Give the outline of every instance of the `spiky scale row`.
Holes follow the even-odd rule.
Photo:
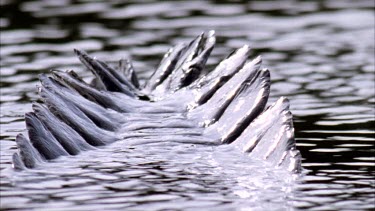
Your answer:
[[[267,160],[275,166],[289,166],[290,171],[300,171],[300,156],[295,147],[292,119],[286,98],[281,98],[264,112],[270,89],[270,72],[266,69],[260,69],[261,57],[246,63],[251,49],[246,45],[232,53],[213,70],[206,75],[200,75],[215,44],[215,34],[211,30],[207,35],[203,33],[188,44],[181,44],[169,50],[154,73],[142,88],[130,62],[124,60],[120,61],[119,72],[102,61],[92,58],[82,51],[75,50],[78,57],[85,66],[94,73],[98,82],[102,85],[100,89],[86,83],[73,72],[52,71],[53,78],[42,74],[40,80],[42,85],[39,93],[45,105],[33,104],[33,112],[27,113],[25,119],[30,139],[18,134],[16,141],[20,151],[12,156],[15,169],[33,168],[44,162],[65,155],[75,155],[84,150],[88,150],[120,140],[127,144],[144,144],[156,142],[171,142],[210,144],[233,144],[240,148],[251,156]]]

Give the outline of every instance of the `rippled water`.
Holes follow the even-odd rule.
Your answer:
[[[374,9],[374,1],[349,1],[345,0],[315,1],[151,1],[107,1],[103,2],[86,0],[74,1],[19,1],[3,0],[0,17],[1,35],[1,158],[1,209],[72,210],[147,210],[178,209],[204,210],[211,209],[225,210],[232,209],[278,210],[293,209],[375,209],[375,167],[374,142],[375,138]],[[22,114],[31,110],[31,102],[36,99],[37,75],[50,69],[73,69],[87,77],[91,77],[80,65],[72,52],[73,48],[82,49],[101,59],[114,62],[124,57],[133,59],[137,71],[142,78],[147,77],[170,46],[181,41],[189,40],[202,32],[212,29],[216,30],[218,43],[209,62],[211,67],[236,48],[249,43],[254,49],[252,57],[262,54],[265,66],[272,70],[271,103],[281,96],[288,96],[295,121],[297,146],[301,152],[306,175],[296,178],[285,172],[261,166],[227,146],[215,147],[188,145],[159,144],[131,147],[116,143],[98,150],[83,153],[79,156],[58,159],[38,170],[17,173],[11,170],[11,156],[16,150],[14,139],[17,133],[26,132]]]

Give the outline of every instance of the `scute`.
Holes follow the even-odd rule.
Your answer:
[[[283,97],[265,110],[270,90],[270,70],[261,68],[261,57],[248,62],[250,48],[246,45],[232,53],[213,70],[205,75],[201,76],[208,58],[214,47],[216,39],[214,31],[203,33],[188,44],[183,43],[172,48],[166,53],[159,66],[145,84],[141,87],[130,61],[121,60],[118,68],[113,68],[101,60],[92,58],[83,51],[74,50],[79,59],[95,76],[100,87],[85,82],[73,71],[66,72],[57,70],[52,70],[52,76],[41,74],[40,79],[42,85],[39,90],[39,94],[45,105],[34,103],[32,112],[26,114],[26,122],[28,133],[28,138],[21,134],[15,139],[20,151],[13,155],[13,167],[17,170],[33,168],[60,156],[73,155],[118,141],[133,145],[160,142],[174,142],[212,145],[231,144],[237,147],[254,159],[261,159],[276,167],[285,168],[290,171],[298,173],[301,169],[301,156],[295,145],[292,115],[289,110],[289,101]]]

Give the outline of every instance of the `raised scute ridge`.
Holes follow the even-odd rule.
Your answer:
[[[216,40],[214,30],[207,34],[203,33],[189,43],[178,44],[166,53],[159,66],[142,87],[129,60],[121,60],[117,69],[111,67],[103,61],[91,57],[83,51],[74,49],[79,59],[95,76],[96,85],[86,83],[73,71],[52,70],[52,76],[40,75],[41,86],[38,92],[44,104],[33,103],[33,111],[24,115],[28,132],[28,138],[21,134],[16,137],[16,142],[20,151],[13,155],[13,167],[18,170],[33,168],[60,156],[73,155],[121,140],[126,144],[144,144],[158,142],[175,142],[213,145],[232,144],[255,159],[264,160],[273,166],[287,169],[298,173],[301,169],[301,157],[295,145],[292,116],[289,110],[289,101],[285,98],[281,98],[265,110],[270,90],[270,72],[266,69],[261,69],[261,57],[247,62],[250,50],[248,44],[232,53],[213,70],[201,76],[208,58],[214,47]]]

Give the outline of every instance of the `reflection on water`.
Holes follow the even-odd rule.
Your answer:
[[[1,30],[1,142],[1,208],[43,209],[77,207],[81,210],[108,209],[193,209],[215,208],[220,210],[249,207],[261,210],[298,208],[333,209],[371,209],[374,205],[375,189],[374,172],[374,114],[375,95],[374,74],[374,1],[337,0],[325,1],[199,1],[164,1],[126,2],[116,1],[102,2],[81,0],[74,3],[70,1],[2,1],[0,24]],[[9,171],[11,156],[15,150],[15,134],[25,131],[22,115],[31,109],[30,102],[36,99],[37,74],[52,69],[74,69],[84,76],[91,77],[79,64],[72,51],[73,48],[83,49],[95,56],[111,62],[130,57],[134,60],[134,65],[141,78],[147,77],[171,44],[190,39],[201,32],[212,29],[217,31],[218,43],[209,62],[211,67],[224,57],[233,49],[249,43],[254,49],[252,57],[262,53],[265,66],[270,68],[272,76],[271,103],[281,96],[287,96],[291,101],[291,108],[295,118],[297,145],[304,159],[303,164],[307,175],[297,180],[292,179],[270,180],[283,172],[248,165],[250,161],[224,147],[216,149],[196,146],[175,146],[171,148],[161,145],[150,147],[129,148],[116,144],[71,158],[57,160],[45,169],[15,174]]]

